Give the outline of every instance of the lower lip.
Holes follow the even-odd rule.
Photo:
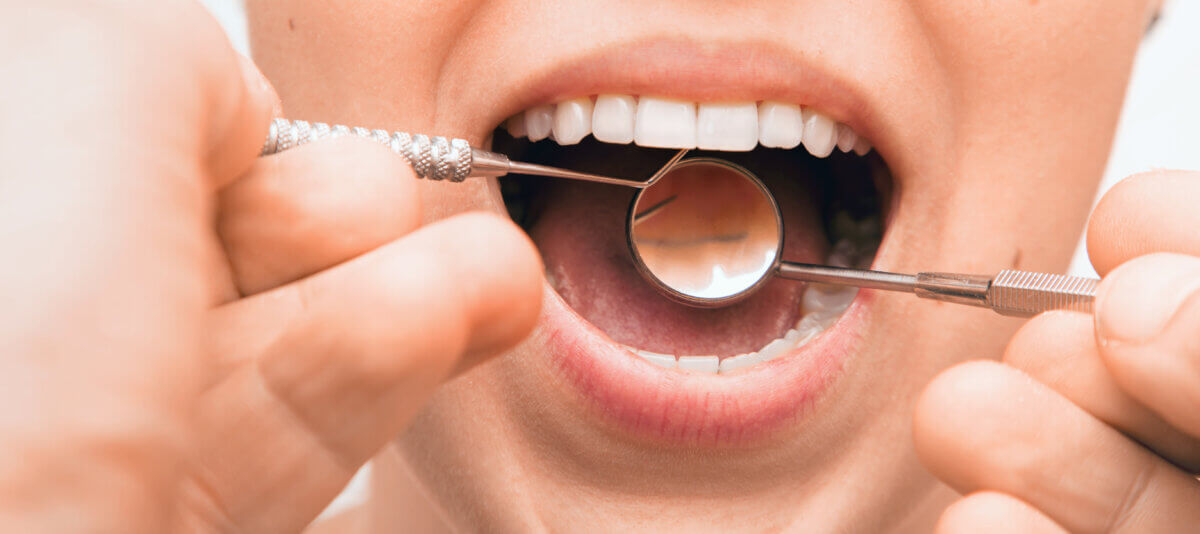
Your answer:
[[[745,445],[760,441],[794,427],[814,411],[823,394],[842,373],[843,364],[862,338],[860,333],[873,292],[864,290],[835,324],[808,343],[776,359],[727,375],[707,375],[657,367],[631,354],[577,314],[553,291],[548,291],[542,334],[555,370],[583,399],[585,404],[602,422],[627,435],[661,444],[720,447]]]

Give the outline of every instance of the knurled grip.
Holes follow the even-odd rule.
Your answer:
[[[374,140],[404,157],[419,178],[441,181],[461,182],[471,175],[473,159],[471,147],[466,140],[441,137],[433,137],[381,130],[373,130],[295,120],[275,119],[271,124],[269,133],[261,151],[261,156],[268,156],[318,140],[348,136],[356,136]]]
[[[1067,310],[1091,313],[1098,280],[1064,275],[1004,270],[993,279],[987,292],[987,303],[1000,314],[1026,317],[1052,310]]]

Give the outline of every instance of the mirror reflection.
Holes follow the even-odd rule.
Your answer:
[[[729,162],[706,158],[697,158],[681,162],[658,181],[635,196],[630,212],[627,231],[631,249],[642,270],[668,289],[677,298],[693,304],[721,305],[745,295],[768,278],[778,261],[782,240],[782,225],[776,204],[764,185],[748,171]]]

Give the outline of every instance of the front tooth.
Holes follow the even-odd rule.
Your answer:
[[[789,149],[794,148],[800,144],[804,128],[803,114],[799,106],[775,101],[763,101],[758,107],[759,141],[764,147]]]
[[[634,352],[644,359],[655,365],[666,368],[676,368],[676,358],[672,355],[662,354],[639,350],[635,350]]]
[[[534,142],[542,140],[546,138],[551,134],[554,122],[555,106],[551,104],[539,106],[525,111],[525,121],[526,131],[530,140]]]
[[[682,369],[714,374],[718,373],[719,369],[719,357],[715,356],[682,356],[678,358],[678,368]]]
[[[592,130],[594,138],[599,141],[610,143],[627,144],[633,142],[634,138],[635,119],[637,111],[637,103],[634,97],[626,95],[599,95],[595,102],[592,121]]]
[[[571,145],[579,143],[584,137],[591,133],[592,127],[593,105],[590,97],[585,97],[559,102],[556,107],[553,126],[554,138],[560,145]]]
[[[659,148],[696,148],[696,105],[692,102],[652,97],[642,97],[639,101],[637,107],[634,141],[639,146]]]
[[[748,367],[762,362],[759,352],[743,354],[723,359],[719,363],[719,373],[723,374],[731,372],[737,369]]]
[[[829,156],[832,152],[836,145],[836,124],[833,120],[818,112],[807,110],[803,138],[806,149],[814,156],[822,158]]]
[[[696,132],[696,146],[701,149],[731,151],[751,151],[758,143],[758,117],[757,106],[753,101],[745,103],[716,103],[699,105]]]
[[[850,152],[854,147],[857,142],[857,136],[851,128],[838,122],[837,129],[837,148],[844,153]]]
[[[525,137],[527,135],[525,125],[525,120],[524,113],[518,113],[507,120],[505,124],[505,128],[514,139]]]
[[[872,148],[871,143],[865,139],[860,136],[853,149],[856,154],[860,156],[863,156],[870,152]]]

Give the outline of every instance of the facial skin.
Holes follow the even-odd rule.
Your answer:
[[[1103,170],[1133,57],[1153,6],[1149,0],[972,3],[911,1],[705,3],[560,1],[356,2],[275,0],[248,2],[255,60],[278,89],[289,117],[462,137],[479,146],[504,118],[531,106],[606,90],[639,94],[654,84],[582,88],[554,81],[563,67],[621,47],[663,45],[683,56],[707,58],[693,68],[714,69],[709,60],[769,49],[829,74],[862,104],[826,109],[869,136],[895,176],[899,191],[877,267],[898,271],[934,270],[987,273],[1010,267],[1053,272],[1065,270]],[[521,347],[444,386],[377,469],[377,510],[405,509],[407,525],[430,502],[456,527],[467,531],[590,530],[772,530],[792,527],[812,531],[926,530],[952,496],[918,464],[911,445],[910,418],[917,395],[938,371],[967,359],[997,358],[1019,323],[980,311],[878,293],[866,307],[856,342],[827,390],[784,426],[743,440],[669,443],[617,429],[554,372],[546,324]],[[470,209],[501,209],[493,184],[470,180],[460,185],[422,184],[423,208],[428,221]],[[667,96],[704,101],[768,98],[751,85],[715,83],[670,88]],[[793,91],[818,100],[832,89],[772,85],[771,91]],[[637,56],[606,58],[624,69],[647,69]]]

